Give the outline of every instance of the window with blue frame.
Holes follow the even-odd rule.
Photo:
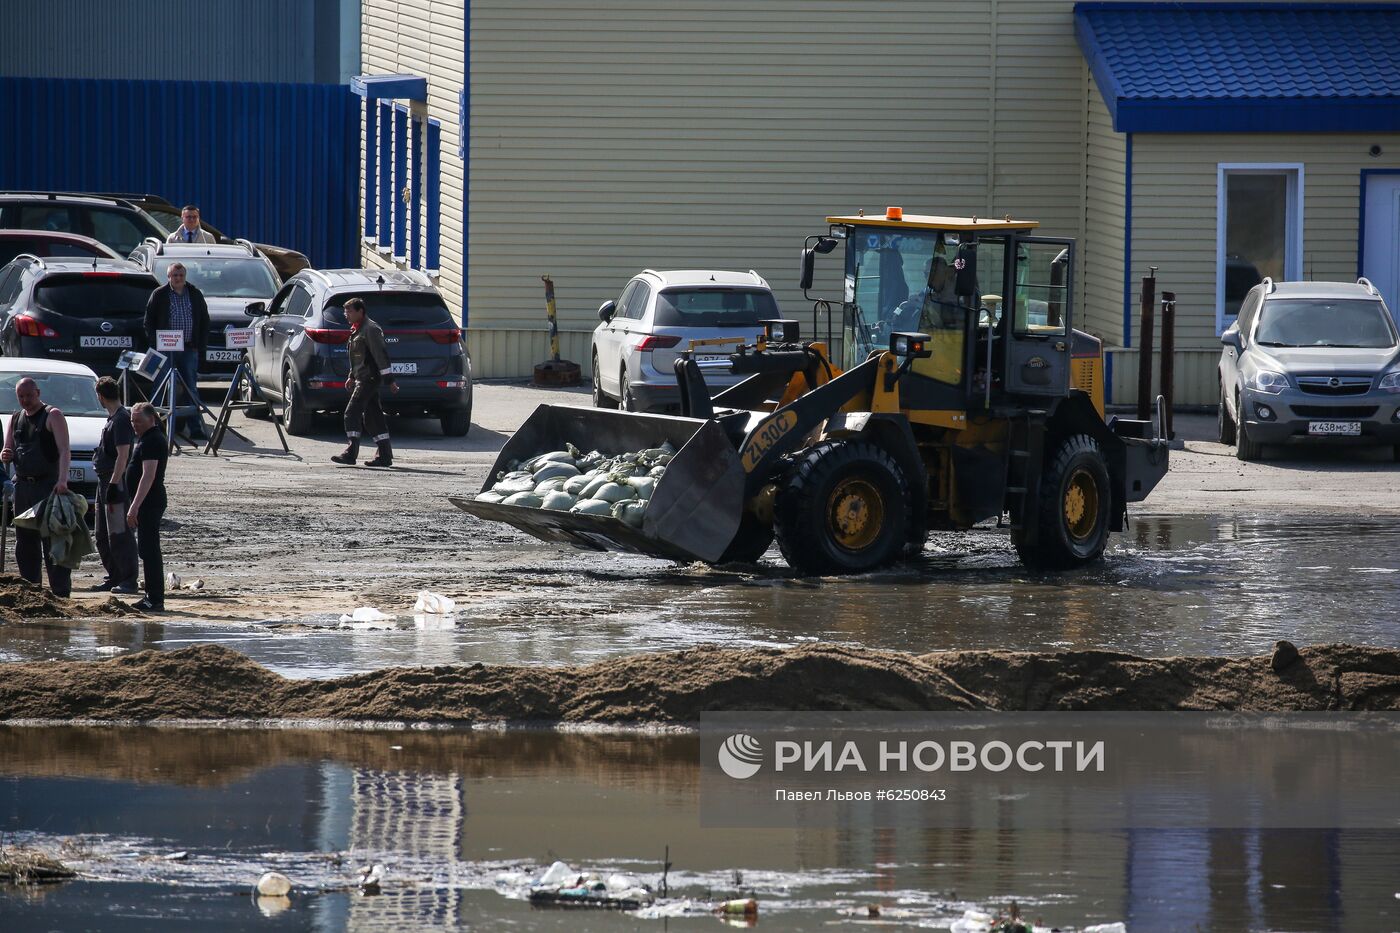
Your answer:
[[[352,82],[352,90],[364,97],[363,240],[394,261],[435,276],[438,272],[440,255],[441,123],[413,110],[413,103],[426,100],[426,80],[415,76],[389,75],[385,76],[357,76]]]

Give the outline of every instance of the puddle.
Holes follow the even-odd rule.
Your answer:
[[[1131,931],[1174,929],[1329,931],[1396,928],[1400,918],[1392,868],[1400,858],[1400,831],[1345,831],[1042,833],[990,830],[873,829],[720,831],[699,828],[697,740],[694,736],[534,733],[411,733],[55,728],[0,728],[0,830],[6,844],[29,843],[52,849],[82,873],[79,881],[33,890],[0,887],[0,927],[17,930],[86,928],[99,916],[101,930],[233,930],[402,931],[426,929],[599,930],[716,929],[716,917],[686,913],[682,904],[753,895],[760,901],[759,929],[812,931],[857,924],[870,904],[881,904],[897,929],[948,928],[968,910],[996,912],[1016,899],[1027,917],[1066,929],[1123,921]],[[578,867],[629,871],[656,886],[665,847],[671,847],[670,898],[644,915],[543,910],[522,900],[521,880],[558,857]],[[248,892],[266,869],[282,871],[296,884],[289,904],[257,902]],[[382,896],[367,897],[343,889],[376,861],[386,868]]]
[[[131,650],[220,642],[289,677],[328,677],[391,666],[466,663],[578,663],[642,651],[677,649],[701,644],[788,646],[812,639],[921,653],[947,649],[1020,649],[1101,648],[1149,656],[1266,654],[1280,637],[1302,644],[1339,641],[1382,646],[1400,644],[1400,524],[1323,518],[1293,519],[1175,517],[1137,519],[1097,567],[1073,573],[1036,576],[1019,566],[1005,536],[991,530],[932,537],[921,560],[888,571],[852,578],[796,579],[772,559],[762,569],[686,567],[625,555],[590,555],[538,547],[539,565],[495,570],[472,566],[459,580],[434,585],[459,601],[454,617],[414,616],[410,607],[380,606],[396,620],[361,628],[341,626],[338,614],[246,624],[116,621],[97,623],[33,623],[0,627],[0,661],[97,658]]]

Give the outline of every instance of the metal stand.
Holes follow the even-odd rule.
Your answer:
[[[193,412],[207,414],[211,419],[215,418],[214,413],[199,398],[197,387],[192,388],[186,383],[178,369],[172,364],[168,364],[165,373],[158,381],[151,395],[151,404],[164,416],[168,441],[172,451],[179,452],[179,447],[175,440],[175,424],[177,416]],[[177,387],[183,387],[189,397],[193,399],[193,404],[180,406],[176,405]]]
[[[247,357],[245,353],[232,377],[230,386],[216,419],[214,428],[202,454],[217,454],[227,431],[245,441],[249,440],[230,427],[229,421],[234,411],[265,407],[269,410],[270,417],[276,429],[284,452],[291,453],[283,430],[281,419],[272,413],[272,406],[262,393],[248,368]],[[247,379],[251,392],[259,401],[237,398],[243,379]]]

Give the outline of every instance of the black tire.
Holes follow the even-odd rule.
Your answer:
[[[773,541],[775,535],[773,526],[761,521],[746,509],[743,514],[740,525],[736,532],[735,537],[717,563],[721,564],[734,563],[755,563],[764,555]]]
[[[314,412],[306,409],[300,393],[300,387],[291,368],[289,366],[283,373],[283,425],[287,433],[297,436],[306,436],[312,432],[314,421]]]
[[[1236,428],[1236,455],[1238,460],[1248,462],[1259,461],[1262,457],[1262,444],[1252,439],[1249,435],[1246,422],[1239,419]],[[1242,411],[1238,398],[1236,408],[1237,412]]]
[[[592,355],[592,392],[593,404],[594,408],[614,410],[618,408],[618,402],[605,393],[601,385],[601,381],[598,356],[595,350]]]
[[[1217,419],[1218,440],[1222,445],[1231,446],[1236,443],[1236,424],[1228,412],[1225,393],[1222,387],[1220,392]]]
[[[1111,482],[1106,460],[1097,443],[1090,436],[1079,434],[1065,439],[1054,451],[1042,474],[1038,501],[1032,507],[1030,520],[1036,523],[1034,543],[1016,540],[1016,551],[1025,565],[1037,569],[1060,570],[1081,566],[1100,558],[1108,540],[1112,492]]]
[[[445,410],[439,414],[440,423],[444,436],[453,437],[463,437],[468,434],[471,426],[471,407],[467,407]]]
[[[636,398],[632,393],[625,365],[620,370],[619,378],[620,408],[625,411],[636,412],[640,410]]]
[[[780,550],[790,567],[807,576],[869,571],[897,561],[908,539],[908,482],[893,457],[878,445],[859,439],[825,441],[799,453],[783,479],[775,504],[775,533]]]
[[[245,372],[240,381],[238,396],[241,402],[250,402],[255,401],[251,375]],[[246,418],[265,420],[269,418],[271,414],[270,406],[260,404],[255,407],[242,409]]]

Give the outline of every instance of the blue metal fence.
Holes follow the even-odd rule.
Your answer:
[[[145,192],[160,195],[177,204],[198,203],[204,217],[225,234],[300,250],[319,268],[358,267],[360,120],[358,100],[345,85],[0,78],[0,113],[5,115],[6,130],[0,134],[0,189]]]

